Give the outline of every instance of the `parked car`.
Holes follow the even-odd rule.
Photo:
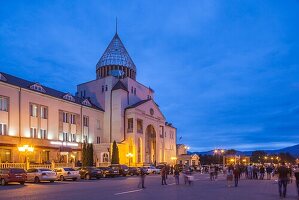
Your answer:
[[[95,167],[82,167],[84,168],[80,168],[79,172],[81,180],[82,179],[90,180],[92,178],[101,179],[99,178],[103,177],[103,175],[102,170]]]
[[[57,174],[56,179],[57,179],[61,181],[67,180],[71,180],[75,181],[80,178],[80,176],[79,171],[76,171],[75,169],[67,167],[64,167],[60,168],[55,168],[54,170]]]
[[[140,168],[134,167],[129,167],[129,171],[128,174],[132,176],[137,175],[135,176],[139,176],[141,172]]]
[[[117,170],[119,171],[119,175],[122,176],[127,176],[129,172],[129,169],[127,165],[114,164],[110,166],[113,170]]]
[[[25,181],[27,180],[27,176],[25,170],[21,168],[8,168],[6,169],[0,169],[0,182],[2,186],[6,185],[7,183],[14,182],[18,182],[22,185],[24,185]]]
[[[35,183],[39,183],[41,181],[47,181],[54,182],[56,179],[56,173],[50,169],[44,168],[32,168],[27,170],[27,181],[33,182]]]
[[[147,173],[150,174],[160,174],[161,170],[162,169],[159,169],[153,166],[149,166],[148,168],[147,166]]]
[[[114,168],[108,167],[100,167],[98,168],[102,170],[103,178],[109,177],[113,177],[118,176],[120,175],[119,170]]]

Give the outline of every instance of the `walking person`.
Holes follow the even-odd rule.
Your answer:
[[[287,166],[286,168],[285,162],[282,162],[281,166],[279,166],[277,172],[278,170],[278,178],[279,194],[280,198],[285,198],[286,196],[287,191],[288,177],[289,172]]]
[[[145,169],[141,168],[140,171],[140,181],[138,185],[138,187],[139,189],[141,185],[141,188],[145,189],[144,183],[145,181],[145,175],[146,177]]]
[[[179,179],[180,173],[178,168],[177,166],[174,170],[174,174],[176,185],[179,185]]]
[[[295,175],[297,190],[298,198],[299,200],[299,163],[295,171],[294,172],[294,177]]]
[[[263,165],[262,164],[259,170],[260,172],[260,180],[263,180],[264,179],[265,169]]]
[[[166,167],[164,166],[161,170],[162,186],[163,185],[167,185],[166,180]]]
[[[233,172],[234,177],[235,187],[238,187],[238,185],[240,177],[240,169],[238,165],[236,165]]]
[[[233,168],[234,170],[233,166],[229,166],[227,170],[227,187],[231,187],[232,186],[233,178]]]
[[[271,180],[272,173],[273,169],[269,164],[266,168],[267,176],[267,180]]]

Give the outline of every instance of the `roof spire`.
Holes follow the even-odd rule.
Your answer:
[[[117,16],[116,19],[116,35],[118,32],[118,25]]]

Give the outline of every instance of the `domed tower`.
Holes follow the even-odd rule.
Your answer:
[[[103,78],[109,76],[113,76],[121,78],[129,77],[135,80],[136,80],[136,67],[128,53],[121,40],[116,31],[116,33],[107,48],[98,62],[96,66],[97,79]]]

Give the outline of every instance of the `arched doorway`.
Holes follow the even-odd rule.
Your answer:
[[[156,164],[156,132],[153,126],[152,125],[148,125],[150,126],[147,126],[145,134],[145,162],[151,164]]]

